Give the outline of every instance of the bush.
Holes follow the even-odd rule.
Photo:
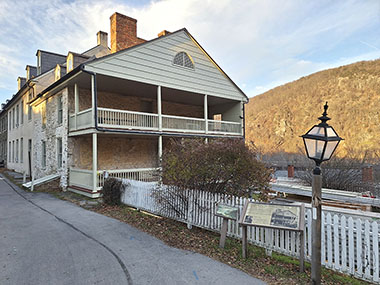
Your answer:
[[[249,197],[253,195],[253,191],[262,191],[269,187],[270,176],[272,171],[266,168],[263,163],[257,160],[255,151],[244,144],[243,140],[236,139],[210,140],[207,144],[202,140],[187,140],[172,140],[170,146],[165,149],[162,158],[162,179],[163,185],[159,185],[153,195],[156,201],[163,211],[168,211],[173,215],[180,219],[186,219],[189,214],[188,210],[190,205],[193,210],[210,211],[215,205],[211,203],[204,203],[200,197],[194,190],[223,194],[220,198],[225,201],[231,198],[231,195],[243,197]]]
[[[102,189],[103,199],[104,203],[108,205],[120,205],[121,203],[121,194],[122,194],[124,190],[124,186],[121,180],[120,179],[112,178],[107,178],[104,183],[104,185]]]
[[[335,156],[328,161],[321,164],[322,176],[322,187],[325,188],[340,190],[350,190],[354,187],[362,184],[362,176],[361,169],[365,164],[364,162],[349,158],[343,158]],[[301,180],[307,185],[312,185],[312,171],[314,167],[307,168],[306,171],[300,172],[296,172],[295,176]]]
[[[211,140],[207,143],[202,140],[192,140],[191,139],[178,141],[172,140],[170,147],[163,153],[162,168],[162,176],[164,185],[172,185],[179,189],[186,190],[201,190],[209,192],[248,197],[255,190],[263,190],[268,189],[271,171],[266,168],[264,164],[257,160],[256,152],[247,146],[243,140],[235,139],[225,139]]]

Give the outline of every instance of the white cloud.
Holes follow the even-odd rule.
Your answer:
[[[248,96],[252,96],[268,89],[322,69],[359,60],[378,58],[380,54],[374,47],[380,46],[380,40],[376,37],[380,27],[379,20],[380,2],[371,0],[364,1],[356,0],[345,1],[341,0],[332,2],[328,0],[310,1],[289,0],[285,1],[269,0],[264,1],[260,0],[172,0],[154,1],[138,6],[117,0],[72,1],[68,2],[61,0],[19,0],[16,5],[10,1],[0,1],[0,51],[0,69],[8,72],[1,72],[0,85],[0,99],[4,101],[6,92],[15,92],[17,76],[25,74],[25,64],[35,64],[35,53],[37,48],[65,54],[69,51],[82,52],[96,44],[96,32],[100,30],[109,32],[109,17],[116,11],[138,19],[138,36],[147,39],[155,38],[157,33],[164,29],[172,31],[187,27],[192,34],[239,86],[243,87]],[[346,51],[354,38],[358,47],[355,53]]]

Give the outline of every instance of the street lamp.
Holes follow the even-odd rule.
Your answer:
[[[321,284],[321,205],[321,195],[322,181],[320,165],[323,161],[329,160],[336,149],[339,143],[342,139],[337,134],[333,128],[326,123],[330,119],[327,115],[328,106],[326,102],[322,116],[318,118],[322,122],[317,125],[313,126],[306,134],[302,136],[307,154],[309,158],[315,161],[316,165],[313,171],[312,192],[312,277],[312,284]]]

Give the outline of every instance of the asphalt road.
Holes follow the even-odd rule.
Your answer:
[[[10,187],[4,179],[0,177],[0,284],[55,284],[181,284],[265,284],[265,283],[231,267],[201,255],[167,246],[159,240],[126,224],[84,209],[68,202],[57,199],[50,195],[43,193],[32,193],[23,191],[14,186]]]

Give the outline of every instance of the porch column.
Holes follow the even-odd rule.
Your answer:
[[[207,135],[208,131],[208,97],[206,93],[204,96],[204,112],[205,128],[205,132]]]
[[[92,144],[93,162],[92,168],[93,170],[93,192],[96,192],[97,190],[97,133],[93,133],[92,136]]]
[[[244,104],[241,100],[241,106],[240,110],[241,109],[240,113],[241,129],[241,135],[244,136],[244,130],[245,126],[244,125],[245,121],[243,120],[245,120],[244,115]]]
[[[158,125],[159,131],[162,131],[162,109],[161,92],[161,86],[158,86],[157,89],[157,104],[158,120]]]
[[[79,93],[78,86],[75,82],[74,89],[74,93],[75,101],[74,99],[75,111],[75,129],[77,129],[77,114],[79,111]]]
[[[161,167],[162,157],[162,136],[161,134],[158,138],[158,159],[159,167]]]
[[[95,91],[96,93],[95,86],[95,76],[93,75],[91,75],[91,87],[92,103],[92,120],[91,120],[93,124],[92,125],[94,128],[95,124]]]

